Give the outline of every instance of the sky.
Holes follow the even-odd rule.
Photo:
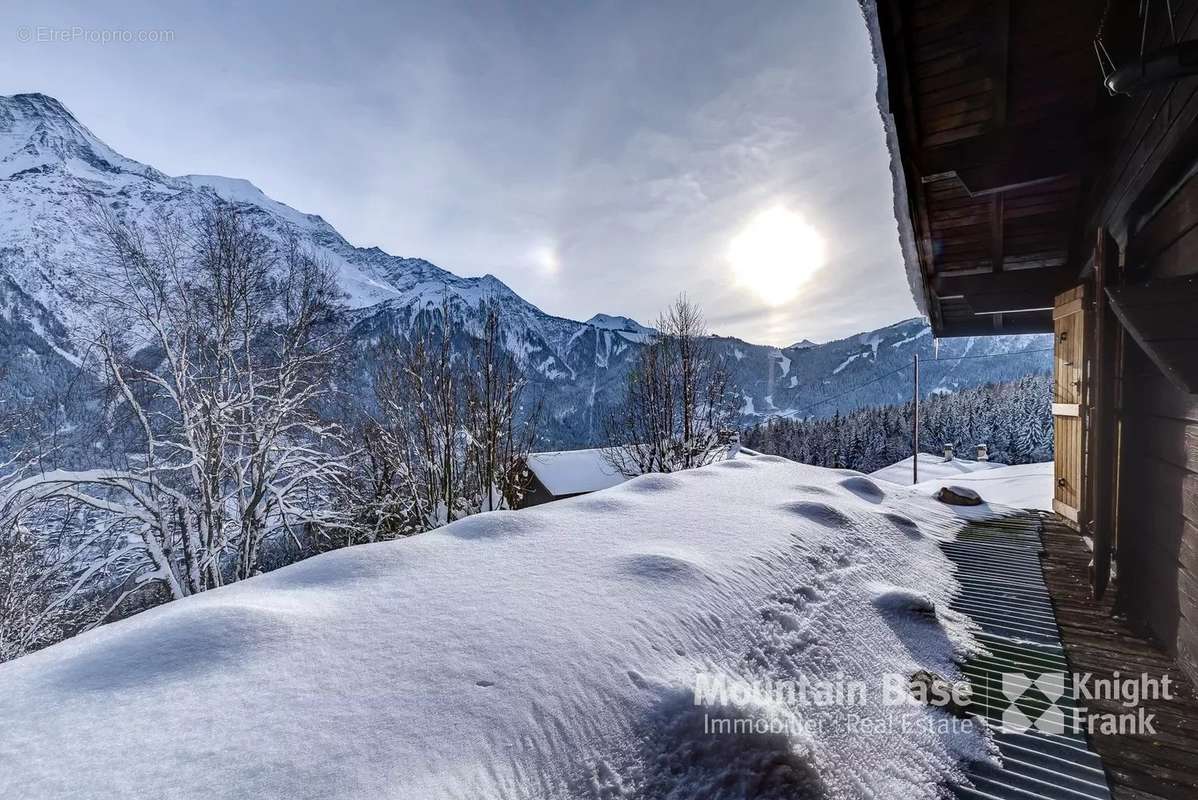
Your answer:
[[[857,5],[849,0],[780,0],[624,2],[360,2],[336,4],[260,0],[252,4],[139,2],[6,4],[0,15],[0,94],[39,91],[56,97],[114,150],[171,174],[213,174],[248,179],[274,199],[329,220],[352,244],[428,260],[459,275],[493,274],[548,313],[578,319],[605,312],[649,322],[681,291],[702,307],[712,331],[780,347],[805,338],[823,342],[916,315],[903,271],[867,30]],[[747,282],[734,263],[738,237],[771,214],[797,220],[822,244],[817,268],[787,299],[766,275]]]

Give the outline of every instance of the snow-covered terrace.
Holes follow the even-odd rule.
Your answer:
[[[944,549],[968,520],[1010,513],[996,507],[955,511],[916,491],[859,475],[742,453],[734,459],[680,474],[643,476],[597,493],[527,510],[482,514],[411,539],[342,550],[117,622],[0,667],[0,796],[27,798],[102,797],[305,798],[454,797],[712,797],[933,798],[992,756],[989,734],[900,692],[886,701],[882,684],[928,670],[950,679],[960,676],[959,661],[979,647],[972,625],[952,604],[961,587]],[[859,706],[819,704],[816,694],[737,697],[736,688],[756,681],[803,682],[817,690],[847,679],[868,689]],[[698,682],[731,681],[732,693],[695,703]],[[711,733],[712,719],[749,720],[749,733]]]

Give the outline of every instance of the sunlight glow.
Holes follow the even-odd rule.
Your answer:
[[[552,277],[560,271],[560,260],[555,245],[548,243],[544,243],[534,247],[530,254],[533,262],[543,276]]]
[[[798,214],[780,206],[759,213],[730,243],[729,256],[738,285],[745,286],[759,296],[766,304],[777,306],[794,299],[807,279],[823,265],[825,256],[824,241],[817,231]]]

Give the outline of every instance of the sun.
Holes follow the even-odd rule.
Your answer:
[[[737,283],[753,291],[766,303],[777,306],[794,299],[807,279],[823,265],[825,254],[824,241],[817,231],[798,214],[783,207],[778,206],[759,213],[730,242],[729,257]]]

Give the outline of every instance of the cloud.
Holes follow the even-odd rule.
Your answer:
[[[176,30],[174,48],[0,48],[0,67],[15,89],[55,93],[114,148],[172,173],[213,173],[248,178],[278,200],[324,216],[354,243],[427,259],[460,274],[493,273],[550,313],[584,319],[599,311],[650,320],[678,291],[688,291],[722,333],[778,344],[847,334],[914,314],[898,251],[884,138],[873,99],[875,77],[865,28],[856,4],[768,0],[739,4],[694,2],[567,4],[369,2],[350,9],[268,0],[213,16],[200,8],[134,2],[116,12],[94,3],[44,7],[38,24],[149,26]],[[827,245],[827,264],[791,303],[775,310],[733,282],[727,243],[754,215],[774,205],[789,207],[811,222]]]

